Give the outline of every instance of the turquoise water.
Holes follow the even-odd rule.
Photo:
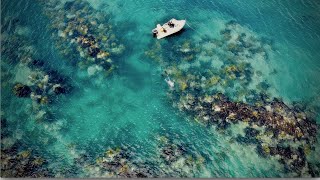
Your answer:
[[[125,46],[124,53],[110,57],[117,67],[108,77],[97,75],[90,76],[87,69],[80,69],[72,63],[78,56],[62,56],[52,22],[53,15],[45,16],[47,10],[46,3],[40,1],[28,2],[30,1],[2,1],[2,34],[18,34],[32,44],[35,57],[45,63],[45,70],[56,70],[61,76],[66,78],[72,88],[71,92],[55,97],[50,104],[44,106],[42,110],[50,115],[38,120],[39,111],[34,111],[34,102],[28,98],[18,98],[11,92],[15,82],[25,83],[32,69],[24,68],[12,62],[23,57],[11,57],[4,53],[2,57],[1,104],[2,108],[1,115],[6,121],[9,135],[2,138],[2,150],[17,142],[17,154],[27,150],[46,159],[47,176],[64,177],[102,177],[107,176],[88,168],[110,148],[127,146],[134,152],[133,159],[141,164],[148,161],[153,169],[171,169],[157,176],[174,177],[184,176],[191,177],[279,177],[310,176],[310,173],[298,174],[286,170],[285,166],[274,157],[263,157],[256,152],[255,145],[234,142],[232,137],[242,133],[241,124],[222,131],[195,121],[186,113],[175,107],[172,99],[167,97],[170,91],[162,75],[164,67],[146,56],[145,52],[152,49],[152,45],[158,41],[151,36],[150,32],[157,23],[164,22],[173,17],[180,19],[187,19],[188,25],[181,34],[160,41],[167,49],[180,39],[187,39],[195,43],[206,41],[206,39],[218,39],[225,23],[234,20],[241,26],[240,31],[250,34],[269,42],[271,46],[267,61],[262,60],[252,64],[254,71],[262,71],[262,78],[269,83],[271,96],[282,98],[285,103],[301,102],[309,110],[314,113],[315,120],[319,125],[320,81],[319,45],[320,40],[319,3],[315,1],[270,1],[266,2],[252,1],[209,1],[204,0],[190,1],[183,0],[173,1],[125,1],[115,0],[107,2],[100,0],[87,0],[96,12],[100,11],[108,19],[119,42]],[[192,156],[201,156],[206,160],[195,170],[186,170],[186,166],[174,164],[169,168],[159,160],[159,138],[164,136],[176,142],[184,144]],[[317,141],[309,157],[315,172],[315,176],[319,176],[319,159],[316,155],[320,149]],[[21,175],[7,173],[1,176],[31,176],[26,173]],[[81,165],[76,161],[85,154],[87,157]],[[25,42],[21,42],[20,47],[29,46]],[[2,165],[2,171],[12,172]],[[14,18],[19,19],[16,25],[12,22]],[[172,57],[179,62],[179,56]],[[169,50],[163,54],[170,54]],[[31,173],[35,169],[27,170]]]

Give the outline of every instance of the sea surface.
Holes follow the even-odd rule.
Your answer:
[[[245,1],[235,0],[224,1],[220,0],[177,0],[173,1],[155,0],[85,0],[93,10],[89,13],[100,12],[112,27],[112,32],[117,39],[117,43],[122,45],[126,48],[119,54],[110,57],[116,69],[107,76],[90,75],[88,68],[81,69],[75,63],[80,56],[73,50],[66,55],[58,48],[68,40],[57,40],[58,34],[52,21],[61,15],[59,11],[47,13],[52,6],[47,5],[50,1],[3,0],[1,6],[2,36],[8,38],[8,43],[1,43],[2,49],[15,40],[9,36],[16,33],[20,37],[26,39],[10,49],[19,53],[18,49],[28,45],[34,58],[44,63],[40,65],[43,71],[53,70],[66,79],[71,90],[67,93],[56,96],[46,105],[39,105],[48,115],[39,119],[39,112],[34,110],[34,101],[30,98],[19,98],[13,92],[13,87],[17,82],[25,83],[33,69],[19,64],[24,55],[11,56],[2,50],[1,63],[1,116],[2,132],[7,131],[6,135],[1,134],[1,153],[14,144],[16,153],[21,155],[23,151],[31,152],[26,158],[34,156],[44,158],[45,176],[54,177],[104,177],[109,175],[98,173],[98,169],[91,168],[98,157],[103,156],[108,149],[127,147],[135,160],[134,164],[149,162],[159,169],[171,169],[162,173],[150,174],[150,176],[179,177],[300,177],[319,176],[320,165],[319,163],[320,143],[315,141],[309,157],[314,174],[306,172],[301,174],[288,170],[285,165],[272,156],[262,156],[257,150],[255,144],[245,144],[232,141],[233,134],[241,133],[240,125],[225,130],[217,129],[215,125],[209,126],[194,120],[193,116],[176,108],[172,99],[168,97],[171,91],[165,80],[163,73],[164,66],[146,56],[146,52],[152,50],[154,44],[160,42],[163,49],[172,49],[174,43],[186,38],[191,43],[204,43],[213,39],[220,39],[222,30],[227,22],[236,21],[241,31],[269,43],[268,58],[256,61],[252,66],[255,72],[262,72],[259,77],[268,83],[270,96],[280,98],[285,104],[301,103],[308,111],[312,112],[313,121],[320,125],[320,2],[315,0],[275,0],[265,1],[249,0]],[[193,170],[184,169],[184,165],[177,163],[169,167],[159,159],[159,139],[164,137],[178,143],[186,144],[188,153],[194,156],[202,156],[206,161]],[[186,19],[187,23],[183,32],[169,38],[158,40],[152,37],[151,31],[158,23],[162,24],[172,18]],[[5,158],[1,156],[3,164],[1,176],[8,177],[30,176],[39,170],[18,167],[19,163],[11,166],[4,163]],[[26,160],[9,153],[15,163]],[[170,57],[175,61],[182,61],[178,53]],[[163,54],[171,52],[162,50]],[[317,136],[319,140],[319,130]]]

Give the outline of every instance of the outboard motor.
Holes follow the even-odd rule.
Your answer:
[[[153,31],[152,29],[153,37],[157,37],[158,32],[155,28]]]

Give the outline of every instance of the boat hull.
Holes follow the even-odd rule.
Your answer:
[[[186,22],[186,20],[180,20],[172,19],[170,20],[174,25],[174,27],[170,27],[168,23],[166,23],[160,27],[162,27],[162,28],[156,27],[158,28],[153,29],[153,32],[157,31],[156,37],[158,38],[156,39],[161,39],[165,37],[169,36],[180,31],[185,26]],[[163,28],[165,29],[165,31],[162,29]]]

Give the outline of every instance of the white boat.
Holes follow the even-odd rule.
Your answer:
[[[180,31],[184,26],[186,24],[186,20],[177,20],[173,18],[169,21],[161,26],[160,24],[157,24],[157,27],[154,29],[152,31],[154,37],[157,37],[157,39],[160,39],[168,36]]]

